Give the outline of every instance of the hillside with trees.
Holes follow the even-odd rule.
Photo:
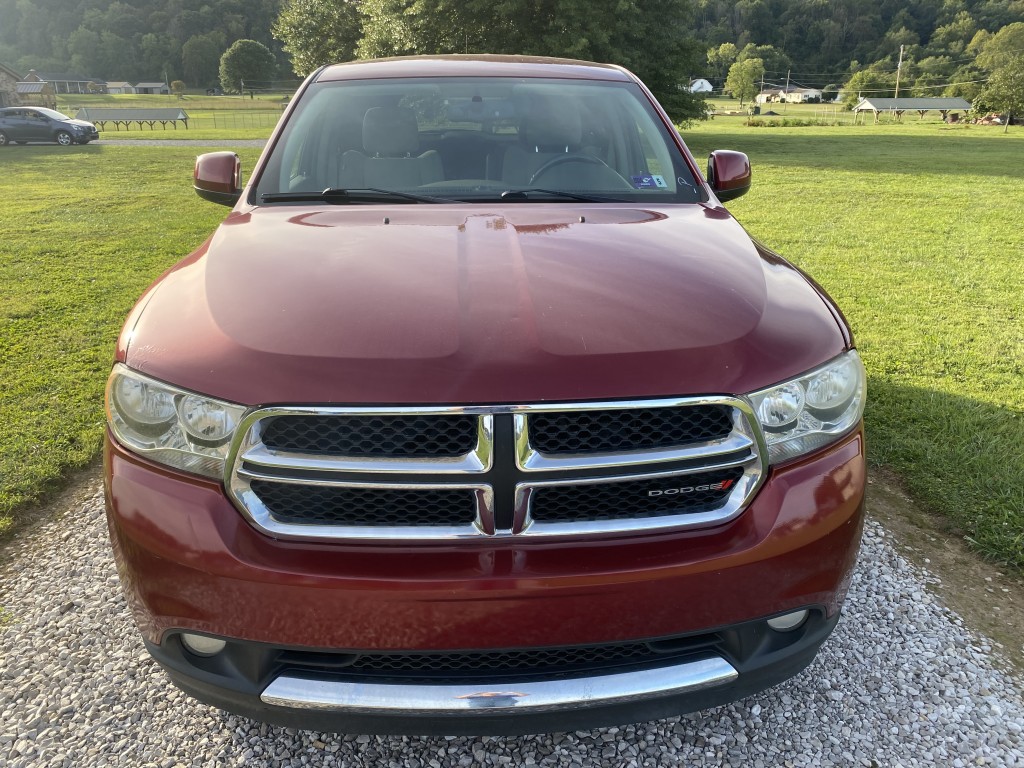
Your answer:
[[[798,86],[866,95],[893,96],[899,68],[901,95],[977,97],[991,74],[1015,53],[1024,53],[1024,0],[696,0],[696,35],[707,43],[709,68],[706,73],[718,87],[723,85],[732,64],[747,58],[766,58],[749,46],[767,47],[781,56],[764,63],[765,82],[776,86],[788,80]]]
[[[480,52],[541,54],[618,62],[638,72],[677,118],[700,114],[699,102],[680,87],[696,76],[708,78],[718,90],[751,99],[751,82],[816,88],[832,94],[892,96],[899,76],[901,96],[959,96],[995,105],[1000,99],[983,93],[993,76],[999,86],[992,94],[1013,93],[1018,56],[1024,55],[1024,0],[503,0],[168,0],[85,0],[74,5],[64,0],[0,0],[0,61],[17,70],[68,71],[109,80],[182,79],[192,89],[218,84],[221,57],[237,40],[252,40],[267,46],[277,59],[276,77],[286,80],[304,75],[324,63],[358,58],[419,53]]]
[[[46,72],[67,72],[107,80],[183,80],[191,89],[218,85],[220,57],[238,39],[253,39],[266,45],[277,53],[284,72],[291,76],[288,58],[269,31],[281,8],[281,0],[84,0],[72,3],[67,0],[0,0],[0,61],[23,75],[30,69]]]

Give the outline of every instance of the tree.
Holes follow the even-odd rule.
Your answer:
[[[1024,22],[1017,22],[1006,26],[990,37],[983,41],[980,52],[976,58],[976,64],[986,70],[993,71],[1002,66],[1005,62],[1024,49]]]
[[[141,73],[151,78],[163,78],[169,73],[172,78],[179,73],[175,65],[179,59],[172,55],[171,49],[175,47],[173,42],[168,36],[161,34],[149,33],[142,36],[140,43],[140,65]]]
[[[932,50],[955,53],[961,53],[971,41],[977,32],[977,27],[975,22],[968,12],[962,11],[957,14],[952,22],[936,29],[932,35],[928,47]]]
[[[735,44],[729,42],[720,44],[717,48],[713,47],[708,49],[706,55],[707,61],[712,70],[714,76],[719,77],[725,77],[729,68],[737,59],[739,52]]]
[[[356,53],[361,58],[409,54],[433,54],[477,52],[556,56],[616,63],[633,70],[651,89],[673,119],[680,121],[701,117],[704,113],[702,100],[686,88],[690,73],[700,69],[701,50],[691,36],[690,4],[679,0],[620,0],[595,4],[590,0],[505,0],[497,4],[491,0],[361,0],[359,6],[363,19],[363,35]]]
[[[173,80],[170,85],[170,89],[172,93],[180,97],[184,94],[186,86],[185,82],[178,80]]]
[[[736,60],[740,62],[751,59],[760,59],[766,72],[771,73],[777,76],[782,76],[792,65],[790,58],[784,53],[771,45],[757,45],[750,43],[743,48],[739,53]]]
[[[293,69],[297,74],[305,76],[321,65],[355,59],[356,49],[362,35],[362,20],[359,10],[359,4],[353,0],[288,0],[272,27],[274,37],[284,43],[283,48],[291,57]]]
[[[1005,133],[1014,115],[1019,117],[1024,115],[1024,55],[1017,55],[1005,59],[1005,63],[995,70],[981,94],[981,100],[986,106],[1007,114],[1007,120],[1004,126]]]
[[[959,96],[971,102],[975,101],[982,88],[982,81],[987,78],[988,73],[972,64],[967,64],[960,67],[947,80],[952,83],[943,91],[943,95],[949,97]]]
[[[763,77],[765,70],[763,61],[758,58],[748,58],[731,65],[725,84],[725,90],[731,92],[734,97],[739,99],[741,108],[745,101],[753,98],[759,91],[759,80]]]
[[[221,57],[219,75],[222,88],[226,91],[241,91],[243,81],[265,83],[273,79],[277,65],[274,55],[265,45],[254,40],[242,39],[233,43]]]
[[[879,68],[886,66],[886,62],[880,62],[870,67],[855,73],[843,87],[844,95],[843,103],[848,109],[852,109],[862,98],[890,98],[894,96],[896,76],[894,72],[883,71]]]
[[[192,83],[194,87],[208,87],[218,82],[219,64],[220,57],[225,45],[224,35],[219,31],[212,31],[201,35],[195,35],[189,38],[182,48],[182,64],[186,80]]]

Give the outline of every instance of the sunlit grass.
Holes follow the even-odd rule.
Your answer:
[[[1019,221],[1024,201],[1024,130],[1016,128],[1004,135],[1000,127],[917,125],[765,129],[713,121],[683,132],[701,162],[711,148],[731,148],[749,153],[755,176],[751,192],[728,207],[751,233],[811,273],[840,304],[852,324],[869,372],[868,441],[870,461],[897,471],[916,500],[945,517],[986,555],[1024,568],[1024,333],[1024,232]]]
[[[176,147],[86,147],[31,146],[0,149],[0,311],[0,532],[12,524],[13,513],[55,486],[68,471],[96,457],[102,433],[102,389],[112,358],[116,337],[126,314],[148,283],[199,244],[225,215],[227,209],[200,201],[191,190],[191,172],[196,150]],[[251,169],[256,149],[243,156]]]

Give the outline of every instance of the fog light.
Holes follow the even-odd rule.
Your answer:
[[[226,642],[220,639],[189,633],[184,633],[179,636],[187,650],[197,655],[204,656],[211,656],[217,654],[225,648]]]
[[[789,631],[797,628],[805,621],[809,613],[807,609],[803,609],[766,620],[769,627],[779,632]]]

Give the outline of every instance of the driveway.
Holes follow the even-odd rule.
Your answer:
[[[798,677],[771,690],[727,706],[662,721],[593,731],[518,738],[418,738],[342,736],[266,726],[196,703],[172,687],[144,651],[121,594],[108,544],[99,483],[92,479],[68,509],[16,541],[0,574],[0,767],[16,768],[109,766],[408,766],[415,768],[481,765],[510,766],[825,766],[1024,766],[1024,681],[1003,670],[988,641],[969,630],[962,619],[938,602],[930,588],[936,578],[902,558],[885,528],[870,520],[843,620],[814,663]]]

